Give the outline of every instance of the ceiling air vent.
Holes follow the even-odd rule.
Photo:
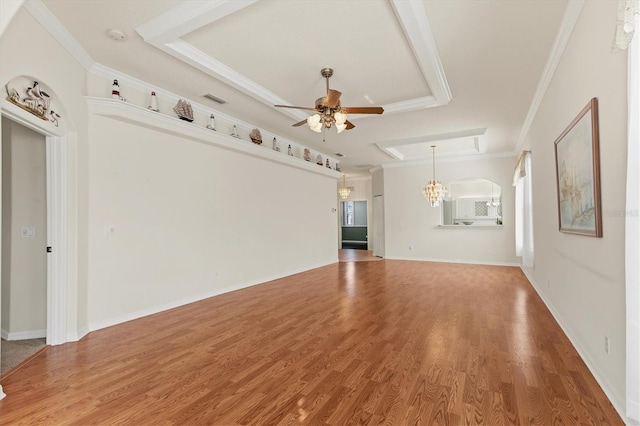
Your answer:
[[[202,96],[208,99],[219,104],[225,104],[227,101],[224,100],[211,94],[206,94]]]

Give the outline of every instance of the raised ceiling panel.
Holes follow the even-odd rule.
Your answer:
[[[343,92],[342,105],[365,106],[370,105],[365,96],[382,105],[431,95],[429,88],[389,3],[385,1],[370,1],[365,8],[361,2],[328,1],[322,2],[291,1],[281,2],[261,1],[181,37],[181,39],[281,97],[297,105],[312,106],[315,99],[325,94],[325,82],[319,71],[324,67],[331,67],[336,71],[330,82],[331,87]]]

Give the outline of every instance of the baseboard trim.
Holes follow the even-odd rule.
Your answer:
[[[74,342],[78,341],[88,334],[89,333],[89,329],[85,326],[75,331],[68,332],[67,335],[67,342]]]
[[[226,293],[239,290],[300,273],[305,272],[321,267],[336,263],[338,262],[337,256],[334,261],[312,265],[307,267],[289,271],[285,273],[264,277],[260,279],[218,289],[198,295],[184,298],[178,300],[148,308],[105,320],[88,323],[89,325],[86,333],[82,334],[82,337],[90,332],[95,331],[112,326],[182,306]]]
[[[21,340],[33,339],[40,338],[46,338],[46,329],[38,330],[33,330],[14,332],[9,332],[2,328],[1,333],[2,338],[8,341]]]
[[[624,409],[625,405],[615,398],[610,385],[606,378],[599,374],[598,370],[594,366],[595,364],[584,347],[576,337],[554,306],[545,296],[533,278],[523,266],[519,265],[525,276],[541,299],[574,347],[593,376],[613,406],[624,422],[628,425],[635,425],[637,424],[627,417]]]
[[[499,262],[476,260],[450,259],[423,258],[397,257],[384,257],[385,259],[390,260],[401,260],[412,261],[433,262],[448,263],[465,264],[472,264],[494,266],[501,266],[520,267],[520,263]]]

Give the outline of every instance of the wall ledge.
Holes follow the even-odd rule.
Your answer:
[[[290,156],[285,152],[278,152],[264,146],[254,144],[248,140],[238,139],[226,134],[218,132],[160,113],[129,103],[115,99],[92,97],[84,97],[92,113],[121,121],[186,138],[201,143],[250,156],[259,158],[291,167],[337,179],[341,177],[342,173],[317,164],[313,161],[306,161],[300,158]]]

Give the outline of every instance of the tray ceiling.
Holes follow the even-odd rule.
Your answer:
[[[507,2],[499,0],[476,1],[410,0],[330,1],[245,0],[209,2],[195,1],[142,1],[128,2],[65,0],[33,0],[31,6],[38,4],[58,20],[94,61],[220,111],[323,152],[345,154],[342,169],[355,174],[367,173],[354,166],[364,164],[376,165],[431,158],[428,145],[439,142],[438,152],[451,156],[496,155],[516,151],[546,76],[569,34],[581,8],[564,0],[549,2],[526,0]],[[310,106],[325,92],[325,83],[319,72],[322,67],[335,68],[329,85],[342,92],[343,106],[384,106],[383,116],[349,116],[357,128],[337,135],[330,129],[325,140],[304,126],[292,129],[291,124],[308,116],[305,111],[273,108],[274,103]],[[462,141],[450,136],[479,129],[486,129],[481,138]],[[115,27],[127,35],[126,43],[113,42],[105,34]],[[228,101],[222,106],[201,97],[208,93]],[[390,148],[405,154],[392,156]]]

